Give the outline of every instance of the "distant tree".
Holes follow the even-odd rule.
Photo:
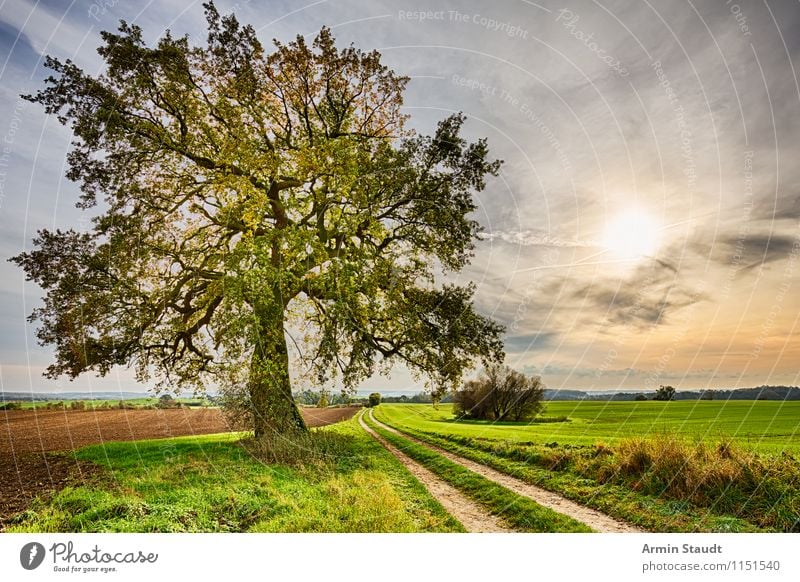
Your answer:
[[[303,36],[267,51],[251,26],[242,26],[233,15],[221,16],[212,2],[206,4],[207,43],[201,47],[167,33],[151,47],[140,27],[122,21],[118,33],[102,32],[102,73],[92,76],[72,62],[48,57],[44,64],[53,71],[42,91],[26,96],[73,130],[73,147],[66,159],[68,177],[81,185],[81,209],[100,208],[88,232],[40,230],[31,250],[12,258],[44,291],[44,304],[32,313],[40,343],[55,347],[55,362],[46,370],[49,378],[93,371],[105,376],[115,365],[132,365],[140,382],[155,379],[158,385],[204,391],[209,382],[220,386],[227,407],[260,434],[306,430],[292,395],[286,330],[294,321],[309,330],[301,357],[321,384],[338,375],[347,388],[399,361],[426,378],[438,390],[455,386],[476,360],[495,361],[502,355],[501,326],[473,309],[474,285],[436,285],[434,268],[457,272],[469,262],[479,230],[473,194],[484,189],[486,176],[499,174],[500,161],[491,159],[485,139],[470,143],[460,135],[466,117],[456,113],[441,121],[431,137],[408,130],[402,104],[407,80],[382,64],[379,52],[337,47],[330,30],[324,27],[309,45]]]
[[[543,410],[544,387],[539,377],[529,377],[505,365],[495,364],[486,368],[478,379],[467,382],[461,390],[456,391],[453,397],[455,414],[471,418],[501,421],[505,420],[518,421],[532,419]]]
[[[646,401],[648,400],[646,395],[639,393],[641,394],[637,394],[634,399],[636,401]]]
[[[381,394],[376,392],[375,393],[371,393],[368,398],[368,405],[369,407],[373,407],[378,406],[381,402]]]
[[[317,404],[318,409],[319,408],[325,408],[329,406],[329,401],[327,392],[323,389],[320,394],[319,400]]]
[[[661,385],[655,394],[653,399],[659,401],[670,401],[675,399],[676,391],[674,387],[670,386]]]
[[[169,408],[180,408],[180,403],[176,400],[175,400],[171,394],[164,394],[159,397],[155,407],[164,409]]]

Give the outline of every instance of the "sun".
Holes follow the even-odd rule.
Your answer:
[[[619,258],[632,260],[653,255],[658,248],[659,238],[659,227],[655,220],[645,211],[638,209],[629,209],[614,217],[608,222],[605,229],[601,244]]]

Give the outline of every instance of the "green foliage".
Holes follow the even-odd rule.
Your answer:
[[[67,176],[82,187],[81,208],[90,209],[104,198],[89,232],[43,230],[35,237],[33,250],[12,258],[45,291],[44,305],[34,310],[40,343],[55,347],[55,360],[46,375],[74,377],[89,370],[106,375],[114,365],[133,365],[139,379],[201,392],[210,382],[222,386],[234,421],[248,421],[259,436],[269,430],[291,431],[305,428],[291,396],[284,326],[302,320],[305,366],[322,383],[339,375],[347,388],[399,361],[426,377],[436,392],[455,386],[476,358],[499,360],[501,326],[476,312],[471,304],[475,286],[435,286],[433,264],[456,272],[468,263],[478,231],[473,194],[484,189],[486,176],[496,175],[501,163],[490,159],[485,139],[470,144],[460,134],[466,117],[457,113],[441,121],[431,137],[406,130],[401,97],[408,81],[381,64],[379,53],[337,48],[329,29],[323,28],[309,46],[302,36],[268,53],[251,28],[205,4],[209,39],[204,47],[166,33],[154,46],[147,46],[141,28],[122,22],[117,33],[102,32],[103,73],[93,77],[71,62],[48,57],[45,63],[53,72],[45,88],[28,97],[72,129],[74,139]]]
[[[661,401],[670,401],[674,400],[676,392],[674,387],[670,386],[661,385],[657,390],[652,400]]]
[[[369,395],[368,400],[368,407],[375,407],[381,404],[381,394],[376,392],[374,392]]]
[[[306,389],[294,394],[294,400],[299,404],[310,406],[324,407],[326,406],[347,405],[351,403],[352,399],[349,392],[345,390],[337,394],[331,394],[323,390],[318,391]],[[323,402],[323,392],[325,396],[325,400]]]
[[[505,365],[495,364],[485,368],[480,378],[469,382],[453,395],[453,410],[457,417],[486,420],[518,422],[524,420],[531,420],[544,409],[543,403],[544,387],[539,377],[527,377]]]

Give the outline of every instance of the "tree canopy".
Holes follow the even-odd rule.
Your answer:
[[[674,387],[670,386],[661,385],[656,391],[654,395],[653,399],[659,401],[670,401],[674,400],[676,395],[676,391]]]
[[[302,362],[320,383],[337,379],[349,387],[399,361],[426,377],[434,390],[456,385],[475,358],[500,359],[502,327],[472,308],[473,285],[437,284],[435,270],[458,271],[468,263],[480,226],[472,217],[475,193],[484,188],[486,175],[496,175],[501,162],[490,159],[485,139],[470,143],[459,135],[465,119],[460,113],[443,119],[430,137],[409,131],[400,106],[407,80],[382,65],[379,52],[337,47],[329,29],[323,28],[310,45],[300,36],[267,52],[251,27],[241,25],[233,15],[221,16],[211,2],[205,5],[209,33],[204,47],[167,33],[152,47],[146,45],[140,28],[122,21],[116,33],[102,32],[104,73],[92,77],[70,61],[48,57],[45,65],[54,71],[40,91],[25,98],[41,105],[75,133],[66,173],[83,191],[78,205],[94,215],[90,230],[40,230],[31,250],[13,258],[45,291],[44,305],[32,313],[41,343],[55,346],[55,361],[45,373],[73,377],[90,370],[105,375],[114,365],[133,365],[139,380],[175,388],[200,390],[214,382],[250,416],[257,433],[305,428],[291,396],[286,329],[302,330],[296,341]]]

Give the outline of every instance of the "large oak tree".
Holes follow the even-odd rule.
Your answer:
[[[267,53],[251,28],[207,5],[208,41],[202,48],[167,33],[151,48],[144,41],[140,28],[122,22],[117,33],[103,32],[104,73],[93,77],[68,60],[46,59],[53,72],[43,89],[30,97],[74,131],[68,174],[83,190],[79,206],[95,210],[90,231],[39,231],[33,250],[13,258],[46,292],[43,305],[30,316],[39,321],[38,340],[55,348],[55,360],[46,375],[75,377],[87,370],[105,374],[115,365],[134,366],[139,380],[198,390],[212,382],[245,403],[257,434],[305,428],[291,394],[286,326],[304,331],[300,356],[321,383],[337,377],[347,388],[398,361],[426,377],[435,390],[454,385],[475,358],[499,359],[501,326],[473,311],[471,286],[438,285],[433,269],[457,271],[468,262],[479,226],[470,216],[476,207],[471,194],[484,188],[485,176],[497,174],[500,162],[489,160],[485,139],[470,144],[459,136],[464,117],[456,114],[441,121],[432,137],[406,130],[401,98],[407,81],[381,64],[379,53],[337,48],[329,30],[324,27],[310,46],[300,37]]]

